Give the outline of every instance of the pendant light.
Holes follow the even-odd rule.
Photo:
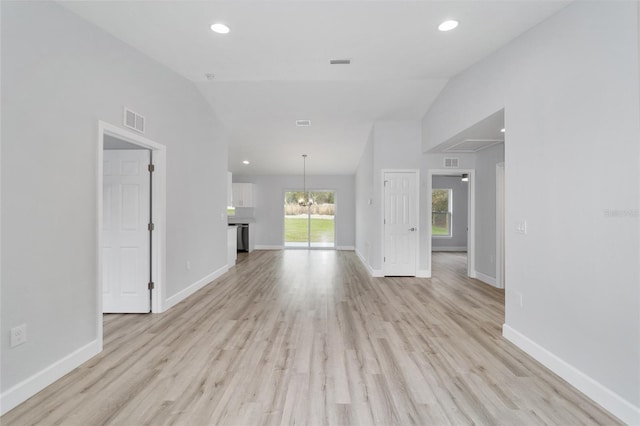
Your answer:
[[[298,200],[298,204],[301,206],[306,207],[310,205],[309,199],[309,195],[306,188],[306,164],[307,154],[302,154],[303,160],[303,190],[304,198]]]

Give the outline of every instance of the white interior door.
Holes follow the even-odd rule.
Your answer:
[[[146,313],[150,311],[150,291],[148,287],[150,279],[150,237],[148,227],[150,220],[150,174],[148,170],[150,159],[150,150],[105,150],[104,154],[102,251],[103,255],[103,313]]]
[[[417,172],[384,172],[384,200],[385,204],[384,213],[384,275],[391,276],[416,276],[418,207],[417,198]]]

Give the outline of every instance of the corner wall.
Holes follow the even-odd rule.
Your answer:
[[[507,141],[505,145],[506,184],[506,316],[503,334],[627,423],[640,423],[640,278],[638,269],[640,224],[639,207],[640,196],[639,48],[637,1],[612,2],[576,2],[450,81],[423,120],[423,151],[428,150],[504,106]],[[514,223],[527,221],[527,235],[516,233]]]

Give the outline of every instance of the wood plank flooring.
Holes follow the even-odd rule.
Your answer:
[[[464,276],[467,261],[464,254],[434,253],[434,279],[399,278],[371,278],[352,251],[257,251],[241,258],[239,264],[222,277],[162,315],[105,315],[105,351],[2,417],[2,425],[56,424],[69,425],[285,425],[447,425],[482,424],[530,425],[619,424],[617,420],[500,336],[504,317],[504,292]]]

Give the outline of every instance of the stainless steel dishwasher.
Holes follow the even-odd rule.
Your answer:
[[[243,224],[237,224],[237,252],[249,252],[249,224],[245,223]]]

